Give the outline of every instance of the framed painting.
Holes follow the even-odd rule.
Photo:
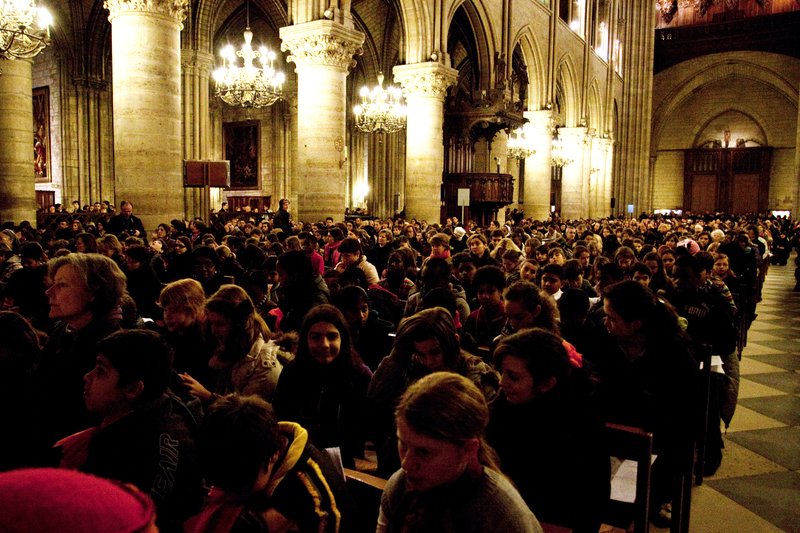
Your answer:
[[[260,156],[260,121],[246,121],[244,122],[227,123],[223,125],[225,149],[224,156],[230,163],[230,189],[260,189],[261,179]]]
[[[33,122],[32,126],[33,140],[34,175],[36,183],[46,183],[52,181],[50,161],[51,148],[50,141],[50,114],[49,87],[33,88],[32,94],[33,102]]]

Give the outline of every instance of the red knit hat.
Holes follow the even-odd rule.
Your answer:
[[[155,512],[153,504],[149,497],[131,486],[121,484],[75,471],[62,469],[43,468],[39,469],[21,469],[0,474],[0,514],[3,532],[48,533],[52,532],[67,533],[89,532],[128,533],[154,531]]]

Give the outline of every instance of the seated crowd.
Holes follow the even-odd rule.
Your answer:
[[[721,217],[613,219],[560,222],[527,220],[484,228],[450,219],[441,225],[399,219],[280,224],[244,213],[207,225],[201,221],[162,223],[150,237],[131,223],[87,228],[68,222],[55,231],[6,224],[0,234],[0,381],[0,423],[8,431],[0,450],[0,495],[27,484],[20,471],[42,484],[71,470],[131,485],[125,494],[151,515],[143,521],[164,531],[353,531],[358,508],[348,494],[341,468],[367,470],[387,480],[375,527],[380,531],[541,531],[539,521],[581,532],[600,529],[610,496],[611,460],[603,437],[610,421],[651,431],[657,457],[652,470],[651,519],[667,526],[675,479],[686,473],[686,458],[700,433],[707,439],[703,473],[713,475],[722,461],[721,423],[729,425],[737,403],[741,341],[752,321],[770,262],[784,264],[800,233],[790,219]],[[699,361],[714,360],[707,428],[701,428]]]

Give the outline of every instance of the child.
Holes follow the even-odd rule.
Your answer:
[[[564,276],[564,268],[560,265],[551,263],[542,268],[541,287],[545,292],[553,297],[556,302],[561,297],[562,291],[561,289]]]
[[[165,342],[155,332],[143,330],[128,330],[114,333],[97,343],[96,367],[84,377],[84,396],[87,410],[102,417],[101,424],[65,438],[55,444],[61,451],[61,467],[78,469],[84,472],[132,484],[152,497],[157,507],[159,528],[180,522],[198,509],[200,502],[200,478],[195,459],[195,448],[193,439],[194,421],[186,407],[167,391],[172,369],[172,354]]]
[[[467,378],[449,372],[436,372],[419,380],[404,393],[397,406],[396,421],[402,466],[387,483],[382,497],[376,532],[385,533],[408,531],[513,531],[519,533],[542,532],[541,527],[516,490],[499,470],[494,452],[485,442],[483,434],[489,420],[488,406],[480,390]]]
[[[502,296],[502,292],[506,285],[505,274],[497,267],[485,266],[478,269],[473,279],[474,286],[477,290],[477,295],[480,306],[467,317],[463,329],[474,338],[479,348],[490,348],[494,339],[500,334],[505,322],[505,314]]]
[[[508,286],[515,282],[520,280],[520,271],[523,255],[520,251],[509,249],[502,254],[502,268],[506,276],[506,286]]]
[[[564,264],[563,273],[563,283],[568,287],[582,290],[587,293],[587,297],[594,298],[598,296],[596,292],[589,282],[583,278],[583,268],[579,260],[575,259],[571,259]]]
[[[539,285],[538,275],[539,271],[539,263],[534,259],[527,259],[523,261],[520,267],[520,281],[526,281]]]
[[[211,405],[202,425],[198,442],[201,462],[207,482],[213,486],[203,510],[185,524],[185,531],[192,533],[227,531],[286,531],[290,530],[332,532],[346,529],[337,527],[347,521],[347,512],[342,508],[343,482],[329,458],[309,443],[307,431],[295,422],[278,422],[271,406],[262,399],[252,396],[227,395],[219,399]]]

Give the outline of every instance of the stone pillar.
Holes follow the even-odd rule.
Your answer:
[[[550,214],[551,177],[552,173],[551,160],[552,138],[552,122],[553,112],[549,110],[542,110],[538,111],[527,111],[523,114],[530,122],[526,129],[526,135],[530,137],[537,152],[526,160],[525,165],[524,196],[524,209],[526,218],[533,218],[537,220],[547,220]]]
[[[36,211],[33,158],[33,142],[32,63],[28,60],[2,61],[2,72],[0,81],[0,222],[12,221],[18,224],[25,219],[35,225],[35,215]]]
[[[798,108],[798,115],[796,135],[795,154],[795,187],[793,194],[791,206],[787,206],[792,212],[792,218],[797,219],[800,214],[800,105]]]
[[[588,201],[586,181],[584,176],[585,170],[585,147],[584,142],[587,128],[581,127],[574,128],[559,128],[559,134],[562,140],[563,153],[573,161],[563,167],[562,174],[561,219],[572,219],[585,218],[588,213]]]
[[[146,228],[154,228],[158,223],[184,217],[181,123],[181,75],[180,34],[188,0],[150,0],[146,3],[138,0],[104,0],[112,27],[113,91],[116,203],[126,200],[134,204],[134,213],[142,219]]]
[[[291,52],[286,61],[295,62],[298,83],[297,114],[297,156],[295,170],[298,184],[296,208],[298,220],[313,222],[332,216],[336,221],[344,218],[347,182],[346,139],[346,80],[348,69],[355,65],[353,54],[360,54],[365,35],[336,22],[324,19],[280,28],[281,50]]]
[[[619,117],[619,131],[614,133],[620,144],[620,158],[615,163],[615,174],[619,181],[617,203],[624,213],[628,204],[634,204],[635,214],[650,209],[652,202],[649,169],[649,163],[651,135],[653,74],[655,27],[656,20],[650,2],[622,2],[624,25],[620,31],[623,49],[622,69],[623,93]]]
[[[594,138],[592,142],[592,167],[598,169],[592,176],[592,193],[591,191],[592,202],[590,208],[589,216],[593,218],[602,218],[607,216],[611,213],[610,200],[612,196],[613,142],[610,138],[600,137],[602,138]]]
[[[209,108],[209,78],[214,56],[206,52],[196,50],[182,49],[181,56],[182,92],[183,158],[189,160],[200,160],[211,159],[210,133],[211,127]],[[185,218],[190,219],[196,216],[208,220],[209,212],[219,202],[206,197],[204,188],[185,188],[184,193]],[[213,189],[211,196],[218,196],[218,189]]]
[[[407,65],[396,65],[393,70],[395,81],[402,85],[408,110],[407,129],[405,207],[407,218],[415,218],[433,223],[441,220],[441,190],[444,159],[443,129],[444,113],[444,98],[447,88],[457,81],[457,70],[435,62],[426,62]]]
[[[73,80],[75,94],[76,118],[75,131],[79,142],[75,143],[78,161],[76,176],[64,177],[63,197],[65,203],[77,198],[83,204],[114,198],[113,164],[114,146],[108,134],[112,129],[110,116],[111,112],[109,85],[106,81],[94,78],[80,77]]]

